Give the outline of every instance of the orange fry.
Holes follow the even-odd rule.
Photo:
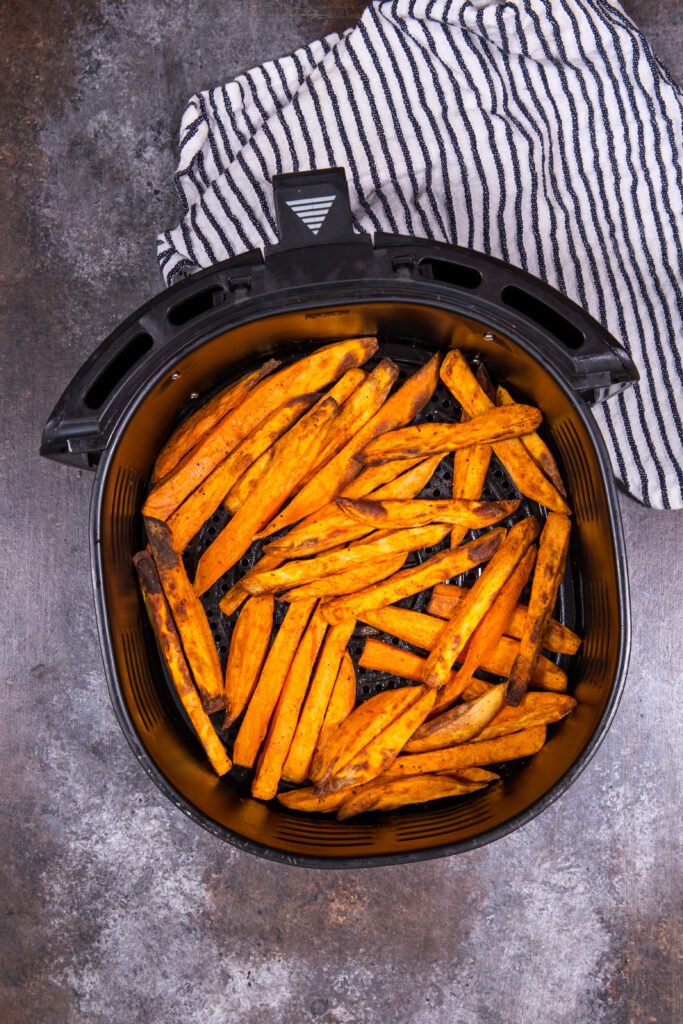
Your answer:
[[[461,781],[445,774],[425,774],[411,777],[388,778],[381,776],[363,785],[340,791],[336,794],[345,797],[338,807],[337,820],[343,820],[367,811],[391,810],[411,804],[425,802],[474,792],[486,786],[488,782],[484,781],[472,782]],[[336,809],[330,805],[330,810]]]
[[[504,704],[505,694],[505,684],[499,684],[473,700],[457,706],[425,723],[414,733],[404,749],[406,753],[416,753],[448,747],[468,741],[477,736],[494,718]]]
[[[503,706],[493,719],[476,737],[477,742],[499,737],[537,725],[546,725],[559,720],[569,714],[577,704],[576,700],[567,694],[527,692],[522,698],[518,707]]]
[[[324,751],[329,740],[341,724],[354,709],[356,702],[356,676],[353,662],[349,652],[345,651],[342,658],[338,673],[316,744],[316,746],[309,770],[309,777],[314,783],[320,777],[323,766]]]
[[[413,499],[378,500],[374,497],[362,499],[336,499],[337,506],[346,516],[379,529],[387,527],[394,529],[425,525],[436,523],[461,524],[470,529],[481,529],[494,524],[516,511],[520,503],[519,499],[504,501]]]
[[[460,449],[454,452],[453,463],[453,472],[452,495],[454,499],[470,499],[475,500],[481,498],[492,454],[492,448],[488,445],[477,445],[471,447]],[[466,536],[467,528],[463,526],[455,527],[451,534],[451,547],[457,547]],[[467,415],[463,411],[461,422],[467,421]]]
[[[272,597],[265,596],[250,599],[245,605],[236,622],[232,633],[225,675],[225,699],[226,713],[222,729],[227,729],[241,714],[254,689],[269,645],[273,622],[274,604]]]
[[[368,584],[375,583],[393,575],[401,569],[406,559],[406,554],[402,552],[397,555],[375,560],[364,565],[357,565],[345,571],[331,574],[278,595],[278,601],[295,601],[313,597],[328,597],[351,594],[364,589]]]
[[[467,743],[439,750],[416,754],[407,754],[396,758],[387,771],[387,777],[458,770],[471,767],[498,763],[532,755],[538,752],[546,740],[546,726],[534,726],[519,732],[491,740]]]
[[[566,489],[555,460],[552,454],[545,443],[535,431],[523,436],[522,442],[532,459],[542,471],[551,481],[563,497],[567,497]],[[499,406],[514,404],[514,400],[508,391],[501,385],[496,390],[496,401]]]

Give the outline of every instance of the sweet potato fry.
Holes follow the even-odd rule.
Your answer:
[[[319,785],[320,792],[334,791],[364,784],[384,773],[419,726],[423,723],[433,706],[436,695],[434,691],[424,687],[418,698],[343,766],[333,771],[324,784]]]
[[[177,551],[182,552],[195,535],[219,506],[222,500],[233,484],[251,464],[291,427],[302,414],[314,404],[317,395],[308,395],[292,399],[269,415],[230,455],[213,470],[170,517],[168,523],[173,535],[173,541]]]
[[[323,439],[327,426],[338,410],[336,402],[331,398],[326,398],[298,421],[272,448],[278,452],[270,472],[256,487],[249,498],[201,556],[198,563],[194,586],[196,594],[200,596],[242,557],[263,525],[296,489],[299,481],[315,458]]]
[[[161,521],[145,517],[145,525],[150,547],[164,592],[168,601],[183,647],[205,711],[210,714],[224,708],[223,679],[220,662],[210,626],[202,605],[194,594],[181,559],[173,547],[170,529]]]
[[[460,524],[469,529],[480,529],[494,524],[516,511],[520,503],[519,499],[503,501],[457,500],[400,499],[378,500],[374,498],[360,499],[335,499],[340,510],[350,518],[378,529],[388,528],[393,529],[406,528],[437,523]]]
[[[392,810],[403,806],[472,793],[484,787],[489,783],[485,781],[471,782],[460,781],[445,774],[427,774],[410,777],[387,778],[382,776],[362,785],[338,792],[345,798],[338,807],[337,820],[344,820],[367,811]]]
[[[457,770],[470,767],[498,763],[532,755],[538,752],[546,740],[546,726],[534,726],[519,732],[491,740],[468,743],[424,753],[400,755],[387,769],[387,777],[391,777]]]
[[[370,441],[381,434],[410,422],[429,400],[437,385],[440,356],[436,356],[417,371],[385,402],[374,416],[360,429],[340,452],[318,472],[281,513],[269,525],[263,536],[267,536],[299,520],[327,504],[344,489],[358,472],[360,466],[355,457]]]
[[[288,754],[282,772],[282,778],[286,781],[301,784],[307,777],[319,735],[344,653],[355,626],[355,620],[349,620],[328,630],[310,686],[304,702]]]
[[[578,702],[568,694],[528,692],[522,697],[519,705],[515,707],[504,705],[487,726],[475,737],[478,742],[499,737],[538,725],[546,725],[561,719],[570,713]]]
[[[259,676],[270,640],[273,622],[274,602],[271,595],[262,597],[252,598],[246,603],[239,616],[232,632],[225,677],[225,700],[226,712],[223,728],[227,729],[241,714],[253,691]]]
[[[542,647],[555,653],[575,654],[580,647],[581,639],[567,627],[551,617],[547,622],[542,641]],[[436,585],[426,612],[444,619],[450,618],[466,593],[465,589],[452,584]],[[505,629],[506,635],[519,639],[522,635],[527,614],[527,606],[519,603]]]
[[[505,701],[512,706],[518,705],[528,686],[534,666],[540,653],[545,626],[555,604],[560,583],[564,575],[571,527],[571,521],[565,516],[550,511],[540,538],[538,555],[532,584],[527,617],[517,656],[511,671]]]
[[[423,679],[426,659],[371,637],[366,640],[364,649],[359,661],[359,666],[390,673],[396,676],[419,682]],[[506,677],[509,673],[518,649],[518,643],[510,638],[503,637],[494,651],[490,651],[481,668],[496,675]],[[567,688],[567,676],[558,666],[546,659],[538,661],[534,671],[533,686],[562,693]],[[440,712],[454,702],[460,694],[459,688],[452,684],[457,684],[457,672],[453,671],[444,687],[438,691],[434,712]],[[417,612],[393,607],[361,614],[358,619],[377,625],[379,619],[388,612],[430,618]],[[469,700],[490,689],[492,685],[476,678],[461,695]],[[410,630],[401,628],[406,619],[402,619],[390,629],[382,627],[398,637]],[[401,636],[411,642],[409,636]]]
[[[357,706],[338,728],[327,743],[322,753],[320,771],[316,781],[317,786],[324,787],[333,773],[340,770],[369,742],[416,700],[423,691],[422,686],[416,687],[404,687],[379,693]]]
[[[557,512],[569,513],[569,506],[552,482],[546,478],[529,455],[520,438],[513,438],[493,444],[494,451],[520,492],[530,498]],[[441,369],[441,378],[470,417],[480,415],[494,408],[493,402],[489,399],[473,375],[461,353],[457,350],[451,350],[444,359]]]
[[[266,734],[271,718],[301,639],[316,602],[312,601],[298,602],[290,606],[268,653],[255,689],[248,704],[234,744],[233,755],[234,763],[247,768],[253,767],[260,747]]]
[[[270,360],[255,370],[245,375],[210,399],[190,416],[176,429],[158,455],[152,475],[152,484],[162,480],[198,442],[213,427],[232,409],[241,403],[253,386],[279,366],[280,362],[276,360]]]
[[[219,776],[226,774],[231,768],[231,762],[209,718],[203,709],[191,678],[179,636],[152,557],[146,550],[134,556],[134,562],[138,575],[144,603],[161,652],[173,685],[212,766]]]
[[[460,423],[425,423],[387,432],[367,445],[358,455],[358,460],[365,465],[377,465],[403,456],[407,458],[426,457],[480,444],[487,444],[519,437],[532,431],[542,422],[542,416],[538,409],[532,406],[515,405],[502,407],[493,407],[488,411]]]
[[[531,545],[498,592],[488,612],[484,615],[470,638],[458,676],[461,692],[467,688],[476,670],[480,668],[488,652],[495,649],[504,632],[513,610],[532,570],[536,555],[535,545]]]
[[[481,498],[491,458],[492,450],[489,445],[477,445],[455,451],[453,458],[453,472],[452,495],[454,499],[470,499],[475,500]],[[467,528],[463,526],[453,528],[451,535],[451,547],[457,547],[466,536]],[[463,411],[461,422],[465,422],[468,417]]]
[[[285,560],[285,558],[277,555],[269,554],[264,554],[261,558],[247,574],[236,582],[223,596],[220,600],[219,605],[220,610],[226,615],[230,616],[239,608],[248,595],[246,590],[244,590],[242,585],[243,581],[250,572],[263,571],[279,567]]]
[[[311,675],[327,627],[316,608],[313,613],[296,652],[269,725],[265,741],[259,755],[251,790],[253,796],[265,800],[271,799],[275,796],[296,727]]]
[[[341,376],[348,370],[365,362],[377,349],[376,338],[361,338],[338,343],[321,349],[265,378],[252,388],[242,402],[230,411],[183,457],[169,474],[152,489],[143,507],[143,515],[166,520],[172,513],[217,465],[268,415],[291,398],[316,392]]]
[[[269,472],[273,463],[280,455],[277,449],[269,447],[259,455],[257,459],[251,463],[233,483],[223,498],[223,506],[233,515],[245,503],[256,486]],[[337,381],[329,391],[322,396],[317,396],[321,402],[325,398],[332,398],[340,408],[338,413],[330,422],[321,440],[321,451],[327,447],[330,437],[335,435],[342,412],[342,403],[346,403],[358,385],[358,373],[363,380],[366,376],[363,370],[355,368],[346,372],[341,379]]]
[[[459,705],[423,724],[413,735],[404,748],[405,753],[418,753],[447,747],[466,742],[479,734],[494,718],[504,704],[505,692],[505,684],[499,684],[470,702]]]
[[[298,585],[365,563],[369,560],[432,546],[440,542],[448,532],[448,527],[436,525],[411,530],[395,531],[389,536],[375,542],[370,542],[334,553],[325,553],[311,559],[288,562],[278,569],[258,573],[244,578],[243,585],[248,592],[254,594],[285,590]]]
[[[358,473],[341,492],[341,497],[358,498],[368,495],[394,480],[416,466],[425,465],[431,460],[416,459],[408,460],[397,459],[377,467],[369,467],[363,470],[358,463]],[[435,469],[439,463],[440,459],[432,463]],[[300,525],[307,523],[309,518],[308,516]],[[311,518],[315,517],[319,513],[312,513]]]
[[[314,783],[320,776],[323,765],[323,756],[326,745],[332,735],[353,710],[356,703],[356,676],[352,658],[346,650],[342,657],[338,673],[316,744],[315,750],[309,769],[309,777]]]
[[[323,795],[317,793],[313,786],[307,787],[277,794],[277,799],[281,804],[290,809],[308,812],[320,812],[324,813],[336,811],[347,795],[347,791],[336,792]]]
[[[443,686],[449,677],[452,666],[482,618],[491,606],[500,588],[512,572],[539,531],[539,524],[533,515],[517,523],[509,530],[505,539],[450,620],[446,624],[427,660],[425,682],[430,686],[436,688]]]
[[[280,552],[289,558],[317,554],[339,543],[345,543],[365,537],[373,531],[373,526],[352,520],[333,503],[328,508],[328,514],[309,526],[297,525],[283,537],[265,546],[264,550],[270,553]],[[420,462],[416,466],[376,490],[372,495],[373,499],[396,498],[411,498],[421,491],[433,474],[442,457],[438,456]]]
[[[524,436],[521,441],[534,462],[551,481],[564,499],[567,497],[566,489],[555,460],[552,454],[545,443],[535,431]],[[499,406],[514,404],[514,400],[508,391],[501,385],[496,390],[496,401]]]
[[[364,589],[368,584],[375,583],[393,575],[401,569],[406,559],[406,553],[404,553],[373,561],[365,565],[357,565],[348,570],[323,577],[278,595],[278,601],[295,601],[313,597],[328,597],[351,594]]]
[[[479,767],[471,767],[450,771],[447,770],[438,774],[448,775],[458,781],[467,782],[492,782],[500,779],[499,775],[486,769]]]
[[[436,583],[460,574],[491,558],[495,553],[503,538],[503,530],[493,530],[458,548],[441,551],[417,566],[402,570],[380,584],[371,585],[354,594],[327,602],[323,606],[323,614],[328,622],[333,623],[349,617],[357,618],[360,614],[368,610],[392,604],[406,597],[424,590]]]

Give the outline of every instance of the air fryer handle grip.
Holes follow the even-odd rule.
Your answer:
[[[368,235],[354,232],[345,169],[337,167],[316,170],[275,175],[272,180],[274,205],[278,228],[279,243],[265,248],[266,256],[291,250],[333,243],[359,242],[367,245]]]

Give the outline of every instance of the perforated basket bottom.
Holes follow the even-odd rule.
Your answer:
[[[258,541],[202,598],[224,671],[232,632],[240,610],[228,617],[218,607],[221,597],[262,557],[262,544]],[[357,700],[362,701],[383,690],[412,684],[391,674],[358,667],[358,663],[366,637],[374,636],[403,649],[425,656],[425,651],[359,622],[348,646],[354,662],[357,678]],[[483,492],[483,498],[493,500],[520,498],[521,504],[517,512],[501,524],[508,527],[521,518],[533,514],[542,522],[547,514],[545,508],[521,496],[494,455]],[[418,352],[410,342],[380,339],[379,353],[364,365],[364,369],[372,369],[382,358],[389,357],[399,366],[399,376],[395,387],[399,387],[407,377],[431,357],[422,342]],[[570,628],[577,629],[577,596],[580,592],[579,568],[572,542],[565,577],[561,585],[554,615]],[[193,578],[199,557],[228,522],[230,514],[221,506],[208,521],[185,551],[184,558],[189,575]],[[447,388],[440,382],[433,396],[414,422],[459,422],[461,409]],[[444,457],[418,498],[449,498],[452,492],[453,455]],[[241,718],[226,731],[222,730],[222,713],[211,718],[230,755]],[[431,596],[431,589],[398,602],[399,606],[425,612]],[[252,776],[251,771],[234,766],[228,778],[241,790],[248,793]],[[422,561],[449,545],[448,537],[436,547],[408,555],[406,567]],[[493,767],[506,779],[520,769],[527,759]],[[471,586],[482,568],[476,568],[450,581],[463,586]],[[286,602],[276,602],[273,629],[275,636],[288,607]],[[545,655],[567,670],[570,657],[545,651]],[[541,428],[539,432],[551,449],[562,470],[562,464],[548,434]],[[191,728],[173,687],[169,682],[169,690],[179,712]],[[476,672],[477,676],[495,682],[501,679],[483,672]],[[527,602],[530,583],[520,599]],[[282,361],[291,362],[300,355]],[[471,531],[470,537],[483,531]],[[282,783],[283,790],[291,787]]]

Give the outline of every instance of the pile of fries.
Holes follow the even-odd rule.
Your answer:
[[[485,767],[536,753],[545,742],[547,726],[569,714],[577,702],[566,694],[567,676],[546,653],[575,654],[581,639],[551,616],[565,569],[570,533],[570,511],[559,469],[537,430],[543,418],[536,408],[516,403],[503,386],[495,389],[482,366],[475,376],[459,350],[433,358],[395,389],[399,368],[387,357],[368,372],[360,368],[378,351],[376,338],[364,337],[333,344],[283,368],[272,360],[215,396],[177,429],[157,458],[143,513],[149,546],[134,559],[146,608],[171,680],[215,771],[222,776],[235,764],[252,770],[252,795],[302,811],[336,811],[338,818],[474,792],[500,777]],[[224,673],[201,598],[258,542],[265,541],[260,560],[221,597],[221,612],[236,617]],[[356,702],[356,669],[347,647],[359,623],[422,650],[424,657],[373,636],[367,638],[359,664],[412,682]],[[506,530],[521,501],[481,499],[493,453],[520,493],[548,510],[542,524],[535,516],[520,517]],[[413,423],[442,381],[463,409],[460,423]],[[231,518],[201,554],[191,583],[182,553],[222,504]],[[454,462],[452,499],[428,500],[417,497],[450,452]],[[424,614],[397,604],[430,588],[431,596]],[[483,567],[469,590],[447,582],[475,567]],[[288,603],[283,621],[274,631],[275,601]],[[231,758],[220,735],[236,724]],[[528,606],[518,603],[530,580]],[[411,552],[423,559],[404,568]]]

